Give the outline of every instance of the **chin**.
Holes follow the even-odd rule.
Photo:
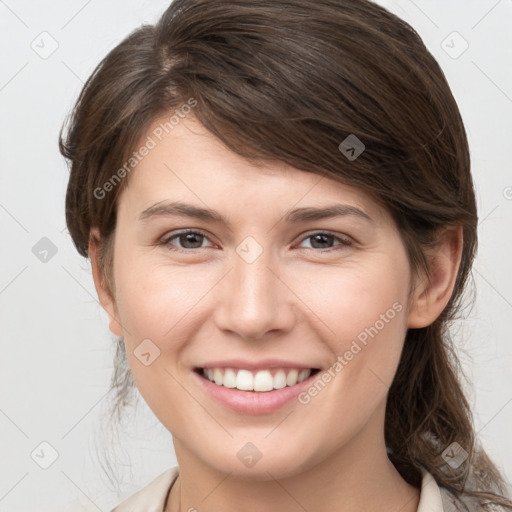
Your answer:
[[[242,443],[241,448],[220,454],[216,457],[210,452],[215,458],[210,460],[203,459],[205,464],[224,474],[230,474],[230,478],[236,478],[254,481],[267,481],[275,479],[282,479],[292,477],[316,465],[311,459],[305,457],[303,450],[291,446],[289,451],[271,449],[271,453],[266,454],[264,449],[257,451],[252,444],[246,443]]]

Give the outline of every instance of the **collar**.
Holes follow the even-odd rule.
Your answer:
[[[437,483],[431,474],[423,468],[420,468],[422,476],[420,499],[418,506],[417,512],[444,512],[443,501],[441,494],[441,491]]]

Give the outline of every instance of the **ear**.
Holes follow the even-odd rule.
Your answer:
[[[101,264],[100,257],[101,237],[97,228],[91,228],[89,240],[89,255],[91,262],[93,279],[100,303],[109,316],[109,328],[112,333],[119,337],[123,337],[123,332],[119,318],[114,298],[111,291],[107,285],[103,270]]]
[[[430,275],[430,279],[425,276],[417,285],[413,293],[412,303],[409,309],[408,328],[421,328],[432,324],[442,312],[448,303],[452,295],[460,263],[462,252],[463,239],[462,226],[450,226],[439,233],[436,245],[426,254]]]

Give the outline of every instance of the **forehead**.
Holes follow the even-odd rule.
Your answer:
[[[228,148],[193,117],[188,116],[173,126],[168,124],[169,115],[154,120],[139,141],[137,148],[148,148],[130,176],[129,184],[120,201],[142,210],[159,201],[176,200],[185,200],[220,210],[237,212],[243,208],[251,208],[260,215],[270,210],[287,210],[293,206],[319,206],[341,202],[355,206],[366,212],[373,218],[388,215],[383,207],[366,192],[333,179],[297,169],[284,162],[250,162]]]

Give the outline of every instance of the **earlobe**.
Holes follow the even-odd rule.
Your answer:
[[[92,273],[97,294],[100,302],[103,308],[109,316],[109,328],[112,333],[119,337],[123,337],[123,331],[120,324],[114,298],[112,296],[112,291],[108,288],[100,261],[100,252],[101,238],[97,228],[91,228],[89,240],[89,256],[91,261]]]
[[[426,255],[430,274],[430,278],[423,277],[414,291],[408,318],[408,328],[421,328],[430,325],[439,317],[451,298],[454,288],[462,254],[463,237],[461,225],[448,228],[444,228],[442,233],[438,237],[438,241],[435,247]]]

